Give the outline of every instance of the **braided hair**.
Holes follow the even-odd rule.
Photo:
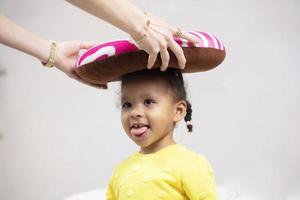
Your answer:
[[[152,69],[150,70],[147,69],[134,72],[127,74],[122,77],[122,84],[126,81],[131,80],[137,77],[150,76],[152,76],[150,75],[162,77],[168,83],[174,94],[174,100],[177,102],[182,100],[186,101],[187,105],[186,116],[185,114],[184,120],[185,120],[188,131],[188,132],[192,132],[193,128],[193,126],[191,122],[192,118],[192,107],[190,103],[187,99],[186,91],[182,74],[180,70],[178,69],[168,67],[163,73],[159,68]]]

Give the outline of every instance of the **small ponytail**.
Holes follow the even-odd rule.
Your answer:
[[[192,107],[190,103],[188,103],[190,102],[186,100],[187,104],[187,109],[186,114],[184,118],[185,121],[187,125],[188,132],[192,132],[193,128],[193,126],[191,122],[192,118],[191,115],[192,117]]]

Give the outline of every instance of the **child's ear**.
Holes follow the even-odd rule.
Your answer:
[[[187,108],[187,102],[183,100],[179,101],[175,104],[175,112],[174,119],[173,119],[175,123],[179,122],[183,118],[185,117]]]

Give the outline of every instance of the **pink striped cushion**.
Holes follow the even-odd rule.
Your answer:
[[[78,67],[95,61],[99,61],[111,56],[132,52],[138,51],[139,49],[131,40],[127,39],[122,39],[124,40],[119,40],[111,41],[101,44],[95,46],[89,49],[82,54],[81,54],[76,63],[77,68]],[[209,48],[212,48],[221,50],[225,51],[225,49],[221,41],[213,35],[207,32],[191,31],[190,33],[198,37],[200,40],[199,44],[196,45],[196,47]],[[186,40],[179,38],[174,38],[175,41],[182,47],[195,47],[192,43],[186,41]]]

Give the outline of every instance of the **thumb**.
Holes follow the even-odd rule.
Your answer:
[[[87,49],[93,47],[95,44],[91,42],[84,42],[80,43],[80,48],[83,49]]]

